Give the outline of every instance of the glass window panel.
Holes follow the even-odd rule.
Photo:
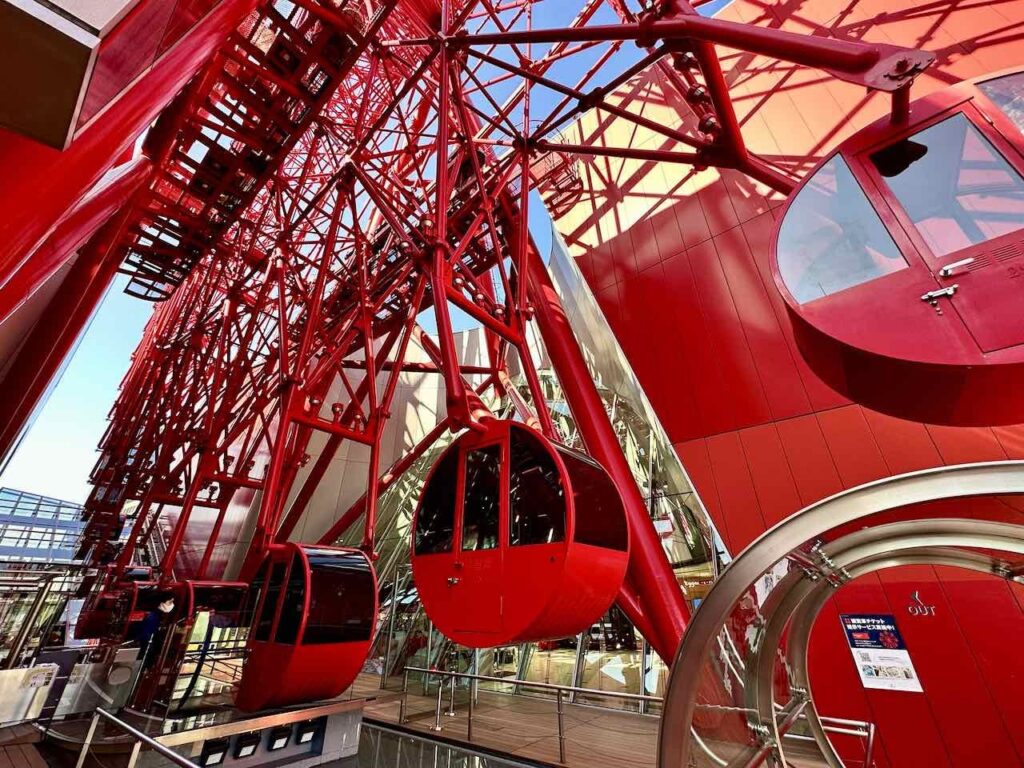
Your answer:
[[[244,626],[249,626],[253,619],[260,595],[263,590],[266,581],[267,571],[267,565],[265,564],[260,567],[247,594],[244,607],[243,607],[240,619],[240,624]]]
[[[255,639],[259,641],[266,641],[270,640],[270,634],[278,601],[285,577],[286,563],[275,563],[272,568],[270,578],[267,586],[266,595],[256,628]]]
[[[941,257],[1020,229],[1024,226],[1024,180],[969,121],[962,112],[872,155],[871,159],[934,255]]]
[[[563,541],[565,537],[565,508],[564,487],[554,460],[535,439],[519,430],[513,429],[511,433],[510,450],[510,544],[515,545],[528,545]]]
[[[783,281],[798,302],[805,303],[884,276],[906,267],[905,260],[844,160],[837,155],[822,166],[797,194],[787,211],[778,235],[777,252],[778,265]]]
[[[458,449],[452,449],[444,455],[425,488],[416,522],[415,541],[415,551],[416,555],[451,552],[453,539],[458,463]]]
[[[363,641],[370,639],[376,617],[374,610],[374,581],[368,562],[359,553],[343,553],[305,548],[311,569],[309,614],[302,644],[321,644]]]
[[[522,679],[548,684],[567,686],[574,686],[576,671],[578,636],[554,640],[548,640],[527,646],[525,669]],[[555,692],[541,689],[533,689],[523,688],[522,692],[532,696],[554,697]]]
[[[986,81],[978,85],[988,98],[996,104],[1016,125],[1024,133],[1024,71]]]
[[[617,489],[605,471],[588,456],[561,446],[558,449],[567,468],[573,488],[576,512],[574,537],[576,541],[585,544],[623,551],[628,549],[628,536],[621,498]]]
[[[285,596],[275,638],[276,642],[292,644],[297,640],[305,606],[305,570],[301,558],[295,557],[293,561],[285,592]]]
[[[641,645],[634,629],[621,610],[613,606],[583,637],[585,651],[580,686],[587,689],[620,693],[638,694],[642,691],[643,668]],[[607,707],[636,710],[639,704],[634,700],[599,697],[590,697],[581,693],[577,697],[583,703],[593,702]]]
[[[497,546],[498,538],[500,499],[501,449],[498,444],[466,452],[465,483],[463,510],[462,551],[493,549]]]

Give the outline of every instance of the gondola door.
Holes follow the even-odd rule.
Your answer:
[[[264,575],[265,581],[261,580],[260,600],[257,610],[257,619],[251,630],[250,643],[255,644],[260,643],[267,644],[272,643],[277,619],[281,606],[280,596],[285,586],[289,568],[289,557],[272,556],[267,560],[266,571]]]
[[[447,450],[429,474],[420,504],[416,514],[414,537],[414,562],[416,585],[427,613],[430,617],[441,617],[442,622],[452,619],[460,609],[459,596],[463,590],[456,590],[461,581],[456,564],[457,555],[455,541],[459,494],[461,486],[460,449],[456,446]]]
[[[457,516],[456,554],[449,582],[459,631],[476,633],[501,633],[503,592],[494,590],[494,584],[503,580],[503,541],[507,540],[508,484],[504,440],[484,444],[461,446],[459,496],[460,512]]]
[[[1024,174],[1008,159],[1016,156],[1004,139],[988,128],[980,112],[969,102],[952,114],[945,113],[925,127],[882,148],[867,151],[865,165],[877,175],[878,188],[939,284],[936,290],[924,295],[907,297],[910,301],[930,300],[939,309],[947,302],[956,310],[983,353],[1024,344],[1024,315],[1019,308],[1024,282]]]

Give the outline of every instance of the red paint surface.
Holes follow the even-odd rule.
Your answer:
[[[839,490],[890,475],[944,464],[1020,457],[1024,448],[1024,425],[993,428],[940,427],[881,414],[845,400],[812,371],[798,350],[783,298],[774,287],[768,247],[780,199],[736,173],[706,171],[672,192],[676,203],[646,216],[650,226],[623,227],[609,213],[607,198],[583,198],[562,229],[584,273],[712,517],[734,554],[778,519]],[[879,766],[1008,766],[1024,764],[1023,666],[1018,658],[1024,631],[1023,590],[998,579],[942,568],[902,568],[858,580],[842,589],[820,616],[812,638],[811,677],[822,714],[872,720],[879,726]],[[969,7],[901,2],[814,2],[772,6],[735,0],[720,16],[817,34],[850,34],[938,51],[937,65],[918,80],[913,94],[921,96],[957,81],[1024,64],[1018,31],[1024,23],[1024,1]],[[803,172],[846,137],[888,111],[888,101],[806,70],[752,57],[724,58],[747,142],[753,150]],[[862,689],[838,621],[838,612],[890,613],[896,616],[924,685],[925,695]],[[958,505],[954,512],[970,516],[986,510],[1021,523],[1020,500],[980,499]],[[623,173],[608,172],[628,204],[650,205],[634,192],[640,173],[631,168]],[[937,609],[936,617],[911,617],[906,606],[914,590]],[[603,214],[610,225],[597,234],[586,225]],[[612,263],[628,242],[634,258]],[[851,758],[859,753],[856,744],[840,742]],[[648,193],[660,177],[647,178]]]
[[[53,296],[45,317],[30,330],[12,362],[9,372],[0,382],[0,455],[4,455],[15,445],[22,428],[39,402],[56,372],[95,312],[113,279],[120,261],[113,247],[125,224],[125,213],[118,213],[105,223],[80,250],[78,258],[68,271]],[[87,223],[88,217],[75,216],[79,229],[99,226],[99,222]]]
[[[18,273],[18,278],[9,286],[5,285],[0,293],[0,322],[6,319],[26,299],[49,279],[84,242],[128,200],[132,193],[148,175],[153,165],[147,157],[140,157],[112,170],[110,174],[121,173],[104,184],[102,180],[61,219],[43,243],[32,252]]]
[[[161,55],[185,35],[192,26],[220,0],[179,0],[172,2],[157,0],[144,0],[133,8],[102,40],[79,117],[78,129],[85,125]]]
[[[1024,178],[1024,136],[978,88],[966,81],[913,101],[908,124],[895,126],[887,116],[847,139],[838,150],[906,261],[896,271],[822,297],[800,301],[789,292],[783,262],[797,259],[782,241],[772,244],[772,276],[790,311],[800,351],[822,378],[855,401],[906,418],[957,425],[1014,423],[1024,417],[1024,401],[1018,396],[1024,384],[1024,316],[1018,310],[1019,276],[1024,273],[1020,244],[1024,235],[1019,228],[975,245],[965,245],[959,228],[949,246],[957,249],[935,256],[922,235],[924,229],[915,225],[870,159],[878,149],[952,119],[972,126],[960,174],[983,187],[987,181],[1015,173]],[[782,210],[778,226],[810,215],[796,203],[799,189]],[[939,298],[933,307],[919,298],[926,293],[953,286],[957,293]],[[981,197],[982,205],[997,205],[999,183]],[[966,259],[973,262],[944,277],[939,270],[943,265],[962,264]],[[1008,209],[1002,226],[1009,228],[1020,213]],[[747,245],[740,239],[728,245],[732,253],[743,253]],[[997,156],[1008,165],[1005,171],[986,166]],[[828,254],[798,257],[812,263]],[[790,263],[788,274],[791,280],[799,270]],[[737,275],[740,293],[746,293],[742,277]],[[948,179],[936,179],[935,184],[951,183]],[[961,160],[949,157],[950,167]]]
[[[555,450],[542,435],[523,425],[505,421],[490,420],[483,434],[469,432],[460,438],[438,459],[437,468],[452,451],[459,452],[459,469],[455,486],[456,511],[452,545],[450,551],[411,555],[414,579],[425,611],[441,633],[467,647],[489,647],[576,635],[591,626],[612,604],[622,584],[629,560],[628,534],[621,502],[611,512],[621,517],[622,549],[594,546],[577,541],[576,506],[593,511],[597,500],[616,496],[611,480],[599,469],[606,482],[585,489],[573,458]],[[509,430],[517,430],[555,465],[566,504],[564,538],[559,542],[510,546],[509,461]],[[497,546],[490,549],[463,550],[463,496],[465,485],[465,456],[468,451],[498,445],[502,452]],[[428,477],[427,488],[440,481],[437,470]],[[417,531],[422,510],[418,507],[412,530]],[[429,489],[424,491],[420,500],[428,498]]]
[[[0,129],[0,165],[5,169],[0,184],[0,241],[4,244],[0,256],[0,286],[17,288],[26,277],[21,272],[27,258],[58,222],[123,154],[231,30],[235,28],[256,0],[224,0],[147,73],[121,95],[100,118],[79,134],[69,148],[62,152],[7,130]]]
[[[277,546],[269,553],[266,562],[270,565],[291,563],[290,567],[303,569],[305,577],[304,603],[301,623],[297,631],[298,642],[274,642],[286,593],[283,588],[279,596],[268,640],[259,642],[251,630],[247,647],[247,657],[235,699],[235,705],[244,712],[248,712],[337,697],[352,684],[367,658],[379,609],[376,574],[369,559],[361,551],[317,546],[317,551],[355,554],[364,559],[372,577],[372,611],[364,619],[370,626],[365,640],[311,644],[302,641],[310,613],[311,589],[315,589],[316,572],[311,573],[303,548],[295,543]],[[335,593],[336,600],[343,600],[352,585],[346,584]],[[255,607],[254,616],[259,617],[263,609],[264,594]]]

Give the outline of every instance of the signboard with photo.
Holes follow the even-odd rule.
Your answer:
[[[920,681],[893,616],[878,614],[842,614],[840,618],[863,686],[870,689],[923,692]]]

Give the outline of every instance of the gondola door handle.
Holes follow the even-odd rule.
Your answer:
[[[931,291],[926,293],[921,296],[921,300],[930,304],[937,307],[938,299],[945,297],[953,297],[958,289],[959,285],[955,284],[944,288]]]
[[[963,268],[967,267],[975,261],[974,257],[970,257],[945,265],[939,269],[939,276],[945,278],[951,277],[957,271]]]
[[[458,584],[462,580],[458,577],[452,576],[447,578],[447,582],[450,587]]]

